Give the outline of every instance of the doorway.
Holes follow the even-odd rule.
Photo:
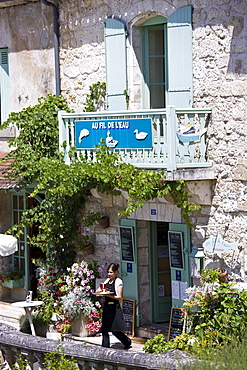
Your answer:
[[[171,279],[171,274],[169,254],[168,237],[169,223],[165,222],[150,222],[150,233],[151,267],[151,278],[152,312],[152,321],[155,323],[161,323],[168,322],[170,317],[170,312],[172,304]]]

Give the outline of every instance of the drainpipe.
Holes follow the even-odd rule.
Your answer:
[[[55,67],[55,75],[56,93],[57,98],[60,94],[60,75],[59,56],[59,36],[58,17],[58,7],[49,1],[45,0],[41,0],[42,3],[48,6],[51,6],[53,10],[53,20],[54,40],[54,47]]]

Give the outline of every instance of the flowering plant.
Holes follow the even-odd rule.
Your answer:
[[[194,307],[197,306],[201,307],[205,307],[212,303],[216,300],[218,296],[216,292],[220,285],[219,283],[206,283],[199,287],[197,286],[191,287],[186,289],[186,293],[188,297],[185,301],[183,305],[185,309],[190,310]]]
[[[57,330],[62,334],[67,334],[69,333],[71,329],[72,321],[70,319],[70,315],[67,313],[63,314],[65,315],[59,315],[59,319],[55,324]]]
[[[202,270],[201,274],[196,277],[200,279],[200,283],[213,283],[218,281],[218,276],[220,272],[220,269],[212,270],[214,269],[205,269],[203,270]]]
[[[8,281],[13,280],[18,280],[24,276],[24,271],[14,266],[14,264],[8,264],[5,264],[0,267],[0,282]]]
[[[92,310],[92,311],[89,317],[89,322],[86,326],[91,335],[92,333],[93,335],[99,332],[101,328],[102,324],[102,306],[100,302],[97,302],[95,303],[96,309]]]
[[[68,312],[71,317],[74,318],[78,317],[81,311],[88,317],[95,309],[99,303],[95,302],[93,297],[90,294],[94,292],[95,284],[95,279],[102,276],[102,270],[95,261],[93,264],[83,261],[79,263],[74,263],[71,267],[67,269],[69,273],[66,277],[66,288],[64,288],[66,294],[61,298],[61,304],[63,312]]]

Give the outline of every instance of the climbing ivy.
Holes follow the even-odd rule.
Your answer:
[[[92,215],[88,218],[85,210],[81,213],[90,189],[96,188],[101,193],[107,192],[114,195],[120,194],[120,190],[126,190],[129,195],[126,209],[118,213],[120,217],[127,217],[139,207],[143,206],[144,202],[157,197],[162,197],[169,194],[177,206],[181,208],[181,212],[186,222],[190,226],[189,212],[200,207],[189,201],[185,181],[174,182],[166,181],[164,172],[139,169],[130,164],[122,163],[117,153],[107,147],[103,141],[96,146],[96,161],[87,160],[83,157],[78,158],[75,154],[75,148],[71,148],[70,154],[71,158],[70,166],[66,165],[59,153],[58,142],[58,121],[57,114],[60,109],[70,111],[64,99],[49,95],[45,98],[41,98],[36,106],[26,108],[18,113],[12,113],[3,127],[16,124],[21,133],[17,138],[10,141],[14,148],[10,153],[14,160],[13,166],[9,175],[29,187],[33,186],[33,191],[29,197],[33,197],[42,192],[44,196],[42,201],[35,207],[24,212],[20,223],[11,229],[18,235],[27,227],[38,225],[39,233],[29,239],[31,245],[38,246],[46,252],[48,260],[51,259],[58,268],[64,268],[73,262],[76,252],[84,247],[79,225],[89,226],[99,218],[98,214]],[[85,218],[91,219],[86,224]]]
[[[84,111],[87,112],[92,112],[96,111],[101,107],[105,105],[106,88],[106,84],[107,83],[98,81],[97,83],[93,83],[90,87],[90,92],[86,97],[86,105]]]

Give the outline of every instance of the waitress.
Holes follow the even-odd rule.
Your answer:
[[[107,284],[107,289],[102,289],[101,287],[96,290],[96,293],[101,293],[105,296],[105,300],[103,308],[102,322],[102,326],[101,330],[102,334],[102,347],[110,347],[109,331],[124,345],[124,349],[128,349],[131,348],[131,341],[129,337],[122,332],[126,332],[126,327],[125,323],[123,319],[123,313],[120,306],[120,303],[122,299],[123,289],[123,283],[121,279],[116,277],[118,273],[119,268],[119,264],[115,263],[111,263],[107,269],[108,277],[103,284]]]

